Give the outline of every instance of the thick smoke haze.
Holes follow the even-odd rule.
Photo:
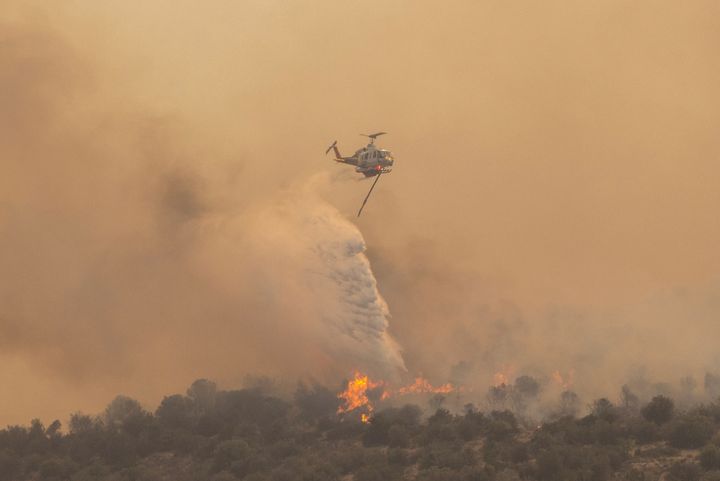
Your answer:
[[[553,371],[574,372],[575,388],[585,396],[616,396],[620,385],[632,381],[677,383],[681,377],[720,371],[716,340],[720,332],[720,224],[719,155],[720,8],[715,1],[498,2],[465,0],[446,5],[423,1],[318,2],[220,1],[201,7],[197,2],[158,0],[140,6],[125,2],[75,0],[61,3],[5,1],[0,7],[0,363],[2,423],[65,417],[73,411],[97,412],[118,392],[155,406],[163,394],[181,391],[197,376],[236,387],[247,373],[287,378],[312,378],[334,385],[356,367],[393,380],[421,372],[435,381],[487,386],[499,370],[548,378]],[[398,158],[393,174],[383,177],[359,221],[353,217],[369,185],[321,154],[336,137],[343,154],[363,145],[359,132],[389,131],[379,142]]]

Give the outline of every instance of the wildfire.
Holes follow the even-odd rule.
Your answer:
[[[368,412],[360,414],[362,422],[367,423],[374,408],[367,394],[368,390],[374,389],[383,385],[385,383],[371,381],[368,376],[355,371],[353,379],[348,382],[346,390],[338,394],[338,398],[343,400],[343,404],[337,410],[338,414],[350,412],[362,408]]]
[[[503,385],[510,385],[510,379],[514,373],[514,369],[511,365],[507,365],[502,367],[500,371],[496,372],[493,376],[493,387],[499,387]]]
[[[414,393],[449,393],[455,391],[456,389],[453,385],[449,383],[436,387],[435,387],[426,379],[421,377],[417,377],[413,384],[403,387],[398,390],[398,394],[402,395]]]
[[[387,384],[382,381],[373,381],[366,375],[356,371],[352,380],[348,381],[347,388],[342,392],[338,394],[338,398],[344,401],[337,411],[338,414],[346,413],[357,410],[361,410],[360,416],[362,423],[368,423],[374,411],[374,406],[372,401],[368,396],[368,391],[383,387],[384,389],[380,396],[380,400],[386,400],[394,396],[399,396],[411,394],[436,393],[444,394],[461,390],[449,383],[438,386],[434,386],[426,379],[422,377],[417,377],[411,385],[401,387],[395,391],[387,389]]]
[[[575,370],[570,368],[566,377],[562,376],[559,370],[557,370],[552,373],[552,377],[555,382],[565,390],[569,389],[573,386],[574,382]]]

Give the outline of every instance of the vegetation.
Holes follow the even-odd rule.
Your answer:
[[[458,414],[439,407],[427,417],[416,404],[378,410],[366,425],[355,413],[337,416],[339,401],[335,393],[321,386],[300,385],[291,400],[273,396],[260,389],[221,391],[207,379],[194,382],[185,395],[166,396],[154,413],[144,410],[137,401],[123,396],[116,397],[99,417],[73,413],[65,430],[57,420],[47,426],[35,419],[27,426],[10,426],[0,432],[0,481],[21,480],[125,481],[164,480],[326,481],[335,480],[372,481],[414,480],[423,481],[466,481],[576,481],[664,479],[684,481],[720,480],[720,404],[712,403],[678,411],[670,397],[657,396],[644,406],[625,388],[618,406],[604,398],[591,403],[588,414],[577,418],[578,397],[567,390],[558,401],[557,415],[540,426],[530,424],[523,413],[539,392],[539,384],[526,376],[510,393],[521,411],[497,410],[481,412],[471,404]]]

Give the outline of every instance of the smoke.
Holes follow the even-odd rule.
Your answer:
[[[26,421],[29,416],[60,417],[79,409],[94,413],[120,391],[154,406],[163,394],[180,391],[197,377],[209,377],[226,386],[238,386],[246,373],[287,377],[310,375],[332,384],[358,367],[380,378],[422,373],[436,385],[451,381],[486,388],[498,371],[532,375],[550,387],[553,371],[574,372],[574,388],[587,398],[615,393],[625,381],[649,386],[693,375],[700,386],[703,373],[720,370],[716,353],[720,224],[718,220],[718,112],[717,1],[596,2],[591,6],[560,1],[511,3],[461,1],[442,9],[430,1],[325,2],[322,8],[302,2],[219,2],[201,8],[196,2],[159,0],[143,5],[99,0],[57,3],[9,0],[0,5],[0,381],[11,394],[0,400],[5,422]],[[314,174],[344,171],[321,154],[335,137],[345,153],[362,142],[356,133],[387,130],[381,142],[398,159],[394,173],[381,179],[357,227],[342,219],[353,215],[369,184]],[[345,35],[348,26],[364,35]]]
[[[27,26],[1,28],[0,55],[3,135],[0,139],[3,172],[0,197],[0,355],[4,363],[0,375],[17,394],[3,398],[4,421],[23,421],[26,415],[61,417],[76,409],[95,411],[109,398],[122,390],[152,405],[164,394],[181,389],[197,377],[207,376],[234,386],[248,373],[288,378],[307,377],[333,384],[359,366],[380,377],[394,379],[405,369],[399,349],[387,331],[389,313],[364,252],[366,246],[358,229],[318,195],[328,176],[308,178],[298,174],[292,183],[257,181],[247,159],[228,159],[205,138],[191,137],[183,121],[154,114],[152,109],[113,106],[107,94],[77,78],[95,67],[52,32]],[[56,392],[51,403],[35,397],[34,393]]]

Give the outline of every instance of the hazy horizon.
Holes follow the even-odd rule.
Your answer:
[[[203,6],[191,1],[154,0],[143,5],[83,0],[57,3],[11,0],[0,8],[0,375],[6,394],[0,397],[0,424],[67,418],[72,411],[99,412],[117,393],[127,394],[153,408],[166,393],[181,392],[197,377],[211,378],[226,388],[239,386],[246,375],[315,379],[333,385],[359,368],[403,381],[421,373],[436,382],[456,381],[483,387],[502,369],[538,376],[575,370],[575,389],[586,396],[617,396],[618,387],[632,379],[674,383],[682,377],[720,371],[720,276],[719,157],[720,4],[710,1],[501,2],[464,0],[445,5],[427,1],[313,2],[219,1]],[[357,134],[379,130],[389,132],[377,141],[396,155],[395,171],[381,179],[361,218],[353,217],[370,184],[322,153],[335,138],[344,154],[366,141]]]

